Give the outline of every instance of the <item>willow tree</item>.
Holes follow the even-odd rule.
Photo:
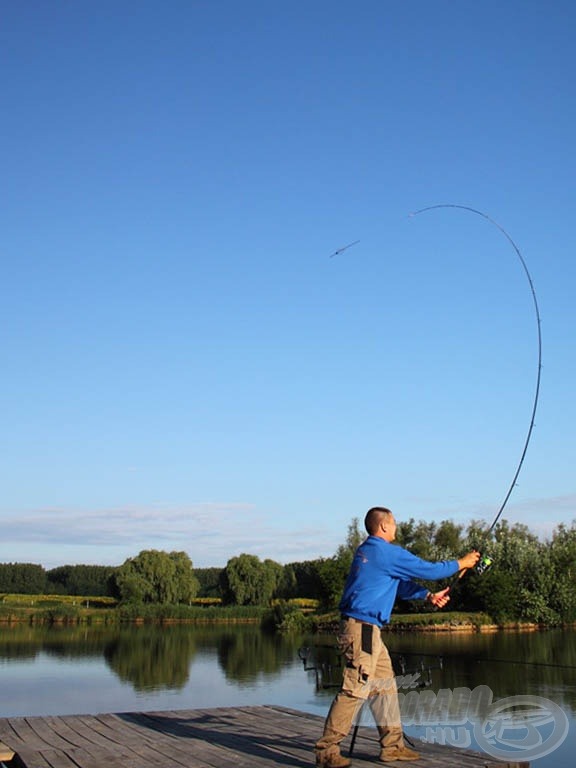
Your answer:
[[[222,574],[222,592],[226,602],[241,605],[267,605],[274,595],[281,581],[283,569],[281,565],[272,560],[268,559],[262,562],[257,556],[244,553],[229,560]]]
[[[127,559],[119,568],[115,576],[119,595],[122,601],[167,604],[188,603],[198,592],[199,584],[194,575],[192,562],[185,552],[167,552],[155,550],[143,550],[136,557]]]

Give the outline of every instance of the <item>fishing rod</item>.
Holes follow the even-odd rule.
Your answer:
[[[334,258],[333,257],[342,253],[360,242],[360,240],[356,240],[352,242],[335,250],[330,256],[330,258]]]
[[[519,248],[507,231],[498,223],[484,212],[470,206],[455,204],[437,204],[420,209],[411,213],[411,217],[427,212],[440,209],[457,209],[473,213],[483,218],[495,227],[502,233],[514,250],[522,267],[529,284],[534,308],[537,326],[537,345],[538,349],[537,362],[537,370],[535,390],[531,411],[529,426],[518,464],[516,468],[510,485],[492,523],[485,534],[486,542],[500,518],[517,482],[528,449],[534,426],[539,397],[542,365],[542,346],[541,321],[538,303],[532,279],[525,260],[522,255]],[[483,574],[493,565],[493,558],[482,552],[481,556],[475,568],[476,572]],[[460,572],[460,577],[464,572]]]
[[[529,284],[537,325],[537,368],[535,388],[528,430],[523,445],[518,463],[516,467],[510,484],[502,502],[490,526],[484,535],[486,543],[497,524],[511,496],[522,468],[532,435],[539,398],[542,366],[542,341],[540,312],[533,281],[526,262],[518,246],[507,231],[489,215],[473,207],[459,204],[445,203],[428,206],[410,213],[411,217],[439,209],[456,209],[469,212],[481,217],[495,227],[506,239],[513,249],[521,265]],[[485,552],[481,552],[481,556],[474,570],[480,574],[485,573],[493,564],[493,558]],[[340,253],[357,244],[359,239],[336,250],[332,256]],[[456,577],[461,577],[465,571],[461,571]]]

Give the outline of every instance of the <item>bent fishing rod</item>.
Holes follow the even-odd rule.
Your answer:
[[[490,526],[483,536],[487,542],[490,535],[497,524],[506,506],[515,487],[525,459],[535,423],[535,417],[538,406],[542,365],[542,341],[540,312],[532,278],[525,260],[521,253],[519,248],[510,235],[502,226],[487,214],[470,206],[448,203],[432,205],[415,211],[410,214],[411,218],[427,212],[442,209],[456,209],[472,213],[481,217],[495,227],[506,239],[513,249],[523,269],[529,285],[535,314],[537,329],[537,367],[535,388],[528,430],[524,441],[519,460],[514,472],[512,480],[501,504]],[[493,559],[483,552],[475,569],[480,574],[488,570],[493,563]],[[332,255],[340,254],[348,248],[356,244],[360,241],[357,240],[337,250]],[[461,571],[457,576],[462,576],[465,571]]]
[[[469,206],[456,204],[438,204],[419,209],[409,215],[413,217],[423,213],[440,209],[457,209],[473,213],[483,218],[500,231],[513,248],[526,276],[530,288],[537,326],[537,369],[535,391],[531,411],[529,426],[518,464],[516,468],[510,485],[492,523],[485,534],[486,541],[500,518],[517,482],[528,449],[534,426],[539,397],[542,365],[542,341],[540,312],[532,278],[528,269],[527,264],[521,253],[519,248],[507,231],[498,223],[484,212]],[[493,559],[488,555],[481,552],[481,557],[475,569],[478,573],[483,573],[493,564]],[[460,577],[464,572],[460,572]]]

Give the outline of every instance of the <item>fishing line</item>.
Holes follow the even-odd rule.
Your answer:
[[[339,248],[333,252],[330,256],[330,258],[331,258],[342,253],[360,242],[360,240],[356,240],[344,246]]]
[[[393,660],[401,658],[420,658],[418,659],[431,658],[442,661],[452,659],[469,661],[477,663],[488,662],[519,666],[540,667],[544,668],[576,670],[576,665],[570,664],[562,664],[550,662],[538,662],[507,658],[501,658],[486,656],[473,656],[469,657],[465,654],[442,654],[414,651],[407,651],[407,652],[391,650],[390,655]],[[301,660],[308,662],[312,658],[314,649],[323,648],[331,650],[338,654],[338,645],[334,644],[328,644],[318,643],[310,647],[303,647],[298,650],[298,655]]]
[[[468,658],[465,654],[436,654],[416,652],[406,652],[390,651],[390,654],[393,658],[394,654],[405,656],[414,656],[426,658],[428,657],[446,659],[459,659],[463,658],[477,663],[486,662],[502,663],[512,665],[540,667],[559,669],[565,669],[576,670],[576,665],[568,664],[563,664],[543,662],[533,662],[522,660],[506,659],[481,656]]]
[[[538,303],[532,279],[525,261],[518,247],[512,238],[504,228],[489,216],[481,211],[468,206],[455,204],[437,204],[420,209],[410,214],[410,216],[415,216],[425,212],[444,208],[459,209],[473,213],[481,217],[497,228],[505,237],[514,250],[521,264],[529,284],[534,307],[537,325],[538,357],[535,391],[528,430],[518,464],[511,483],[498,511],[486,534],[487,539],[498,521],[515,487],[525,458],[535,422],[535,417],[539,398],[542,361],[542,347],[541,322]],[[489,562],[486,568],[492,563]]]

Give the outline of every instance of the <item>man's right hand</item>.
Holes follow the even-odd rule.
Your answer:
[[[481,555],[479,551],[473,550],[458,560],[459,571],[467,570],[474,567],[478,561]]]

